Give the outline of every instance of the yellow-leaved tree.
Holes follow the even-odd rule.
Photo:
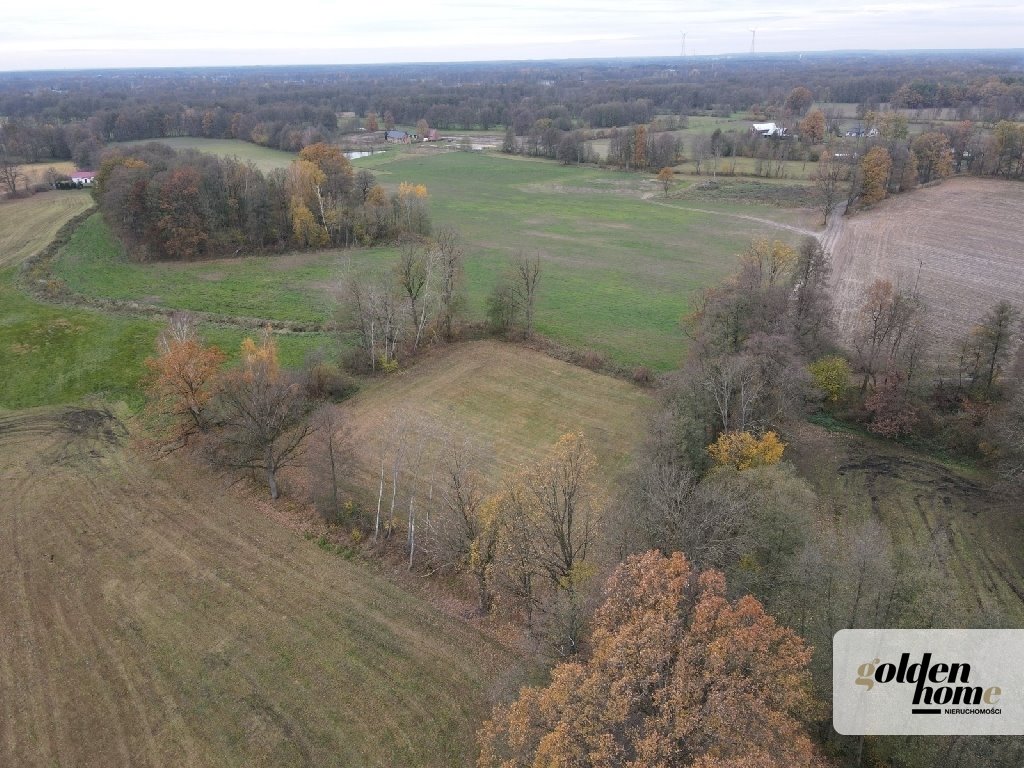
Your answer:
[[[217,375],[226,357],[217,347],[204,345],[197,335],[194,324],[188,315],[181,314],[174,316],[157,340],[158,355],[144,360],[149,373],[145,380],[147,399],[146,415],[150,417],[158,450],[165,452],[185,445],[191,436],[207,430],[210,425],[209,406],[217,391]]]
[[[848,362],[841,356],[833,355],[821,358],[810,364],[809,370],[815,385],[822,391],[829,402],[837,402],[849,385],[851,372]]]
[[[752,467],[773,465],[781,460],[785,446],[774,431],[769,431],[758,437],[748,431],[730,431],[722,433],[714,443],[708,446],[707,450],[717,466],[733,466],[740,471]]]
[[[888,151],[883,146],[873,146],[861,160],[862,184],[861,200],[863,204],[869,205],[882,201],[887,195],[887,185],[892,166],[892,160]]]

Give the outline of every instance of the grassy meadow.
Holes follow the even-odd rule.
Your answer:
[[[0,204],[0,410],[76,402],[89,395],[98,394],[111,401],[124,401],[136,407],[143,400],[137,385],[144,371],[143,360],[153,353],[155,339],[164,323],[155,319],[109,314],[98,310],[69,307],[36,301],[16,287],[17,264],[42,249],[66,221],[91,206],[91,197],[88,192],[49,192]],[[282,361],[289,366],[299,366],[309,352],[333,343],[325,334],[283,334],[279,338]],[[236,327],[207,324],[202,330],[205,338],[235,357],[246,332]]]
[[[285,168],[297,158],[295,154],[235,139],[210,139],[195,137],[172,137],[155,140],[146,140],[115,143],[111,147],[129,147],[154,141],[167,145],[177,150],[191,149],[227,157],[235,157],[244,162],[253,162],[259,170],[266,172],[279,168]]]
[[[735,256],[756,236],[769,236],[795,242],[800,236],[765,223],[723,214],[736,214],[782,222],[799,220],[797,212],[744,202],[709,202],[696,211],[655,204],[660,189],[649,177],[482,153],[443,153],[393,152],[356,161],[356,166],[370,168],[387,187],[406,181],[427,185],[434,226],[453,226],[459,231],[466,249],[467,317],[482,320],[488,293],[516,250],[541,254],[544,271],[537,310],[537,330],[561,343],[594,349],[623,365],[647,365],[659,371],[676,367],[685,349],[678,325],[701,289],[717,283],[735,268]],[[131,264],[98,217],[81,228],[55,265],[56,274],[77,292],[102,297],[139,300],[170,307],[285,320],[322,321],[330,318],[333,292],[348,269],[364,274],[389,269],[397,253],[387,248],[228,259],[188,264]]]
[[[0,269],[18,264],[41,250],[52,241],[57,232],[64,223],[93,205],[91,193],[84,191],[53,191],[35,195],[30,198],[11,200],[0,202]]]
[[[583,432],[598,461],[597,481],[609,489],[627,464],[633,448],[643,436],[647,415],[654,403],[650,395],[637,387],[552,358],[532,349],[491,341],[461,343],[432,354],[408,372],[400,372],[367,387],[336,408],[358,462],[361,490],[374,488],[373,475],[379,468],[380,456],[395,450],[390,427],[405,418],[412,419],[402,443],[409,445],[417,443],[410,435],[421,432],[437,443],[445,434],[459,441],[466,439],[478,450],[477,468],[492,486],[525,465],[537,461],[566,432]],[[431,461],[422,461],[411,471],[422,474],[420,486],[428,486]]]

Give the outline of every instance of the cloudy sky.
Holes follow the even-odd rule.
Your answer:
[[[679,55],[683,30],[689,55],[748,52],[754,27],[760,52],[860,49],[970,48],[1011,48],[1024,46],[1024,2],[899,1],[714,0],[565,0],[552,4],[536,0],[473,2],[465,0],[385,0],[381,2],[289,2],[186,0],[149,6],[121,0],[17,2],[6,0],[0,13],[0,71],[73,67],[172,66],[233,64],[352,63]]]

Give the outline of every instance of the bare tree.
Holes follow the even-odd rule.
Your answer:
[[[513,257],[513,266],[515,278],[514,289],[517,299],[516,303],[522,314],[524,331],[528,336],[532,336],[534,327],[534,316],[537,292],[541,270],[540,258],[539,254],[529,257],[520,251]]]
[[[345,430],[335,407],[325,403],[312,418],[314,438],[310,459],[310,468],[314,481],[313,496],[314,504],[323,519],[332,524],[341,521],[343,508],[340,491],[342,478],[354,462]]]
[[[851,166],[835,156],[830,152],[826,150],[822,155],[814,175],[815,186],[820,195],[823,218],[823,224],[827,225],[830,216],[845,196],[843,186],[850,179]]]
[[[343,330],[355,330],[358,347],[362,350],[369,368],[375,372],[380,366],[387,370],[396,360],[398,344],[402,337],[403,325],[399,315],[398,300],[390,285],[384,284],[370,284],[351,276],[346,282],[344,296],[338,310],[338,327]]]
[[[440,467],[443,479],[440,489],[440,503],[430,527],[429,546],[433,562],[439,567],[463,570],[472,576],[476,585],[479,610],[485,614],[490,611],[493,600],[491,588],[492,568],[499,554],[500,517],[501,506],[485,494],[483,479],[476,467],[481,459],[479,452],[465,441],[449,441],[443,451]]]
[[[0,187],[5,188],[11,196],[15,196],[18,191],[18,183],[23,182],[27,185],[27,178],[21,165],[6,154],[0,154]]]
[[[462,302],[462,283],[464,264],[464,252],[459,242],[458,236],[454,229],[446,228],[440,231],[435,239],[435,251],[438,274],[438,291],[440,306],[440,314],[439,321],[441,334],[445,340],[451,340],[454,335],[454,323]]]
[[[691,148],[691,156],[694,166],[696,175],[700,175],[702,166],[711,153],[710,137],[706,136],[699,136],[694,139]]]
[[[682,551],[699,568],[731,566],[742,554],[745,542],[736,532],[749,511],[744,501],[714,490],[708,485],[699,483],[694,472],[677,461],[654,457],[643,457],[630,484],[627,499],[631,543],[628,551],[640,552],[655,548],[665,552]]]
[[[866,288],[863,303],[858,316],[852,342],[855,368],[862,376],[861,392],[866,392],[869,386],[874,384],[879,373],[889,369],[899,370],[904,362],[909,362],[912,368],[918,362],[923,346],[923,329],[919,321],[925,308],[916,291],[906,291],[886,280],[878,279]],[[906,353],[912,355],[907,361]]]
[[[307,417],[308,405],[301,383],[279,369],[273,340],[267,332],[261,346],[252,345],[244,353],[245,359],[242,367],[226,375],[215,402],[218,429],[209,442],[208,455],[213,465],[228,470],[252,470],[262,472],[265,476],[272,500],[279,497],[277,475],[282,468],[295,464],[301,456],[301,449],[312,428]]]
[[[755,360],[745,355],[723,355],[701,360],[701,386],[711,397],[722,431],[747,431],[755,426],[757,404],[766,385],[760,374],[760,369]]]
[[[403,245],[396,271],[398,282],[408,301],[410,321],[414,330],[413,349],[418,349],[428,318],[428,306],[431,298],[429,294],[434,262],[433,253],[418,242],[409,240]]]
[[[804,353],[814,355],[821,351],[831,342],[834,331],[834,319],[835,313],[830,290],[831,262],[820,243],[814,238],[808,237],[801,243],[795,267],[791,276],[791,312],[793,337]]]

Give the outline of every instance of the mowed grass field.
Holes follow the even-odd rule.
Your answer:
[[[795,243],[801,235],[775,225],[800,220],[800,212],[738,202],[708,202],[699,211],[654,204],[658,188],[649,177],[478,153],[458,152],[440,153],[395,152],[356,161],[356,166],[370,168],[386,186],[408,181],[427,185],[434,226],[453,226],[460,232],[466,251],[466,312],[470,320],[483,320],[488,293],[516,250],[542,256],[543,273],[537,311],[538,331],[571,346],[591,348],[626,366],[647,365],[660,371],[677,367],[686,347],[678,326],[702,288],[718,283],[736,267],[736,257],[755,236],[777,237]],[[167,306],[278,319],[326,320],[331,316],[332,293],[348,269],[366,273],[390,269],[396,256],[393,248],[222,260],[197,264],[135,265],[126,260],[100,220],[88,222],[58,262],[56,272],[72,289],[89,295],[142,300]]]
[[[46,246],[65,221],[88,208],[92,200],[88,192],[51,192],[0,204],[0,410],[75,402],[88,395],[99,394],[112,401],[123,400],[136,407],[143,398],[138,386],[144,371],[143,359],[153,354],[155,338],[164,324],[160,320],[121,315],[39,302],[15,287],[18,264]],[[283,363],[292,366],[299,366],[310,351],[334,344],[328,336],[317,334],[285,334],[278,339]],[[246,332],[231,326],[207,325],[202,328],[204,339],[219,346],[230,355],[236,355]]]
[[[496,342],[466,342],[439,351],[406,372],[399,372],[366,388],[335,408],[360,468],[359,488],[375,488],[382,454],[390,464],[398,444],[407,448],[406,468],[425,489],[438,455],[428,455],[446,439],[468,444],[476,453],[477,466],[494,488],[501,479],[538,460],[567,432],[583,433],[598,461],[597,482],[607,490],[625,467],[633,449],[644,433],[653,402],[649,394],[633,385],[552,358],[532,349]],[[422,440],[426,454],[418,465],[412,457]],[[395,425],[403,430],[396,437]]]
[[[48,245],[62,225],[71,218],[85,211],[93,205],[91,193],[86,191],[52,191],[25,198],[0,202],[0,269],[18,264],[25,259],[41,250]]]
[[[928,325],[938,354],[951,357],[954,346],[998,300],[1007,300],[1024,310],[1024,186],[1016,182],[973,178],[951,178],[937,185],[887,199],[870,210],[845,218],[832,249],[835,292],[842,328],[849,334],[863,300],[863,290],[876,279],[888,279],[909,289],[917,285],[928,308]]]
[[[884,524],[898,550],[913,559],[928,562],[958,590],[952,600],[955,613],[936,618],[936,626],[1024,626],[1024,551],[1020,546],[1024,529],[1019,503],[991,491],[991,479],[974,471],[954,467],[886,441],[849,432],[829,432],[818,426],[803,424],[787,450],[787,456],[811,482],[821,498],[831,499],[836,515],[851,531],[871,518]],[[923,588],[936,588],[937,584],[925,583]]]
[[[296,159],[297,155],[284,151],[257,145],[250,142],[233,139],[211,139],[192,137],[171,137],[161,139],[113,143],[112,147],[129,147],[154,141],[167,145],[177,150],[191,149],[227,157],[235,157],[244,162],[253,162],[261,171],[266,172],[279,168],[286,168]]]
[[[465,623],[442,614],[364,567],[325,551],[267,517],[255,503],[177,457],[154,463],[136,454],[117,410],[71,408],[29,410],[0,418],[0,574],[0,765],[22,768],[61,766],[464,766],[473,762],[476,730],[496,697],[506,695],[522,681],[521,658],[492,642]]]

